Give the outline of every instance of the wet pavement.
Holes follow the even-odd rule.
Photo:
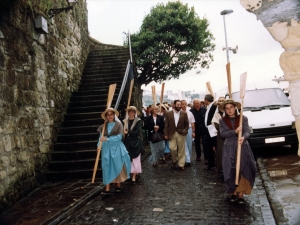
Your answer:
[[[264,180],[267,187],[266,189],[269,196],[270,202],[274,212],[275,217],[278,218],[278,224],[295,225],[300,225],[300,158],[294,150],[286,146],[281,148],[276,148],[262,149],[262,158],[258,160],[258,164],[261,162],[264,167],[262,174],[264,176]]]
[[[68,181],[46,183],[32,192],[24,198],[18,202],[12,207],[1,215],[0,216],[0,225],[27,225],[48,224],[58,218],[62,217],[64,213],[70,214],[93,198],[101,192],[102,187],[99,186],[99,181],[92,184],[90,180],[66,180]]]
[[[123,183],[122,187],[123,191],[119,193],[112,192],[110,196],[98,196],[61,223],[70,225],[81,224],[244,224],[276,224],[272,214],[260,176],[257,174],[255,185],[251,196],[245,196],[246,204],[242,205],[230,202],[224,188],[223,176],[219,174],[215,170],[205,171],[203,161],[197,162],[193,161],[190,167],[187,167],[185,171],[171,169],[171,163],[170,159],[166,164],[160,164],[155,168],[152,167],[151,158],[142,163],[143,172],[137,184]],[[111,190],[114,191],[114,185]]]
[[[0,225],[13,224],[17,225],[42,224],[114,224],[236,224],[259,224],[276,224],[263,184],[260,174],[258,172],[251,196],[245,196],[246,204],[242,205],[230,202],[224,188],[223,176],[215,170],[205,171],[203,161],[196,162],[194,157],[191,166],[184,171],[171,169],[171,163],[169,159],[166,164],[160,164],[153,169],[150,157],[142,163],[143,172],[135,186],[129,182],[122,183],[123,192],[119,193],[112,192],[108,197],[99,195],[103,185],[97,181],[93,184],[88,180],[58,182],[44,185],[14,205],[11,209],[0,215]],[[113,192],[115,187],[111,186]]]

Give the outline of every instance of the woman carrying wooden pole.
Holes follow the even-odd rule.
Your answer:
[[[99,151],[97,151],[97,154],[93,171],[92,182],[93,184],[95,179],[95,178],[98,167],[98,165],[100,154],[102,147],[102,142],[101,140],[97,149],[99,149]],[[109,87],[109,89],[108,94],[106,107],[109,108],[111,105],[113,98],[116,87],[116,84],[111,84]],[[106,127],[106,119],[104,119],[104,123],[103,128],[101,134],[103,135],[100,137],[103,137],[104,131]]]
[[[225,139],[223,147],[222,163],[225,187],[230,196],[230,202],[238,201],[239,205],[245,203],[244,194],[250,195],[253,187],[256,173],[256,163],[250,146],[247,140],[250,136],[250,132],[247,117],[238,114],[237,108],[238,109],[242,108],[241,104],[231,99],[226,99],[220,108],[225,111],[225,116],[219,120],[221,137]],[[243,92],[240,96],[244,96]]]

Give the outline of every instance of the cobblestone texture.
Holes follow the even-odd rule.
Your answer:
[[[143,173],[135,186],[129,182],[122,183],[122,193],[114,193],[115,185],[111,187],[112,194],[108,196],[98,196],[65,220],[61,224],[69,225],[98,224],[198,224],[239,224],[243,225],[248,224],[258,225],[263,224],[276,224],[265,193],[260,175],[257,174],[254,188],[251,196],[245,196],[246,204],[231,203],[228,198],[224,188],[223,176],[217,173],[215,170],[205,171],[203,161],[197,162],[193,161],[190,167],[187,167],[185,171],[170,169],[171,163],[170,159],[166,164],[160,164],[155,168],[152,167],[151,158],[142,163]]]

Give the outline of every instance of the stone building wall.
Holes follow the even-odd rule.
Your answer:
[[[47,164],[51,156],[51,149],[56,136],[56,129],[62,121],[71,93],[78,88],[85,62],[89,49],[89,43],[87,19],[87,10],[85,0],[79,0],[73,10],[59,14],[50,19],[46,16],[49,9],[66,7],[66,0],[11,0],[6,6],[1,8],[0,17],[0,211],[36,187],[43,179]],[[43,15],[48,21],[48,34],[39,34],[34,27],[34,19],[38,15]]]

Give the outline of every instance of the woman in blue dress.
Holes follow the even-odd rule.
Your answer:
[[[119,114],[118,111],[112,108],[107,108],[101,115],[102,118],[107,121],[105,128],[103,137],[101,137],[101,133],[103,128],[103,125],[100,126],[98,130],[100,134],[99,140],[97,146],[97,151],[100,151],[100,143],[102,140],[102,147],[101,158],[103,178],[103,182],[106,186],[105,185],[105,190],[101,194],[110,194],[110,183],[116,183],[116,191],[119,192],[121,191],[121,183],[130,178],[131,163],[130,158],[127,151],[125,146],[122,141],[123,137],[123,126],[121,122],[115,119]]]

